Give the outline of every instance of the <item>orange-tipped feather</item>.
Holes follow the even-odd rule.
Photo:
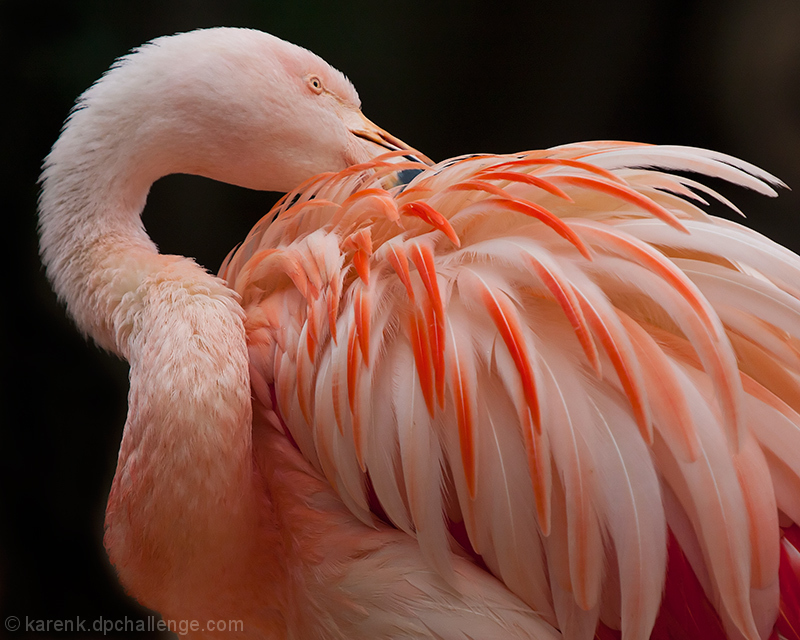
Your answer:
[[[390,264],[399,277],[405,288],[409,299],[413,303],[414,301],[414,293],[412,285],[408,260],[405,252],[402,248],[397,246],[393,243],[390,247],[387,254],[387,259]]]
[[[369,256],[363,249],[358,249],[353,255],[353,265],[355,268],[356,272],[365,285],[369,285],[370,281],[370,275]]]
[[[616,318],[604,317],[599,310],[595,308],[582,292],[577,293],[586,319],[609,357],[620,381],[622,388],[628,399],[643,438],[650,445],[653,441],[653,428],[646,394],[639,370],[638,362],[630,350],[627,338],[615,323]]]
[[[419,312],[416,312],[409,317],[409,331],[415,363],[425,404],[431,417],[434,415],[434,406],[433,399],[435,386],[432,360],[430,350],[430,341],[426,327],[426,322]]]
[[[423,201],[414,201],[402,205],[399,210],[401,215],[410,215],[419,218],[445,234],[456,247],[460,247],[460,241],[456,233],[446,218],[427,203]]]
[[[688,233],[687,229],[675,215],[651,199],[639,193],[627,186],[601,180],[585,176],[556,175],[551,177],[551,181],[557,181],[603,193],[633,204],[665,222],[670,226],[680,231]]]
[[[612,181],[624,184],[623,180],[610,171],[586,162],[565,158],[543,157],[531,157],[495,164],[495,168],[506,168],[504,167],[516,168],[532,166],[555,166],[568,167],[581,170],[592,173]],[[548,179],[552,180],[552,177],[560,174],[549,174]]]
[[[537,259],[532,255],[528,255],[527,258],[532,269],[554,297],[563,310],[574,330],[584,352],[592,367],[599,376],[601,373],[601,366],[596,345],[592,337],[591,332],[581,308],[580,303],[571,285]]]
[[[451,383],[458,427],[458,436],[461,454],[461,459],[470,498],[474,499],[476,494],[475,437],[474,431],[476,427],[473,407],[475,390],[470,388],[469,377],[468,373],[462,368],[458,345],[454,344],[452,349],[451,372]]]
[[[648,396],[653,408],[661,417],[658,425],[663,432],[664,437],[675,443],[687,460],[696,461],[700,454],[700,444],[692,417],[674,371],[674,366],[655,341],[639,324],[622,312],[618,312],[619,318],[630,339],[638,361],[641,365],[644,382],[648,390]]]
[[[564,191],[545,178],[529,173],[496,170],[492,167],[479,172],[476,176],[482,180],[501,180],[511,182],[519,182],[537,187],[568,202],[573,202],[572,198]],[[497,194],[508,197],[507,192],[502,194]]]
[[[507,210],[515,211],[539,220],[548,226],[578,249],[578,250],[586,259],[591,259],[591,253],[589,249],[583,241],[570,226],[544,207],[531,202],[518,199],[511,199],[499,198],[488,201]]]
[[[371,309],[369,292],[363,288],[356,289],[354,300],[354,315],[355,333],[365,365],[369,366],[370,360]]]
[[[474,190],[486,192],[504,198],[511,198],[510,194],[501,188],[487,182],[477,179],[473,179],[453,184],[447,188],[447,191],[474,191]]]
[[[533,372],[526,341],[522,332],[520,321],[512,303],[505,294],[499,291],[492,291],[486,286],[482,293],[482,301],[505,343],[519,374],[525,398],[529,408],[532,425],[537,434],[541,434],[542,429],[539,402]]]
[[[440,292],[432,252],[428,246],[414,244],[411,249],[411,258],[417,269],[428,295],[428,303],[425,307],[425,316],[429,327],[428,334],[431,341],[430,350],[433,362],[435,381],[435,386],[440,407],[444,407],[444,381],[445,373],[444,368],[445,328],[443,303]]]
[[[691,306],[694,311],[710,331],[718,331],[711,318],[714,313],[698,289],[687,276],[662,254],[637,239],[620,232],[603,227],[590,221],[574,221],[573,226],[579,228],[586,239],[593,239],[603,250],[617,253],[642,265],[656,273],[672,286]]]

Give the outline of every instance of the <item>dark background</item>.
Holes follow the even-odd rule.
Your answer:
[[[751,160],[800,190],[800,4],[795,0],[708,0],[673,2],[638,0],[539,2],[319,2],[235,0],[196,3],[185,0],[82,1],[74,3],[0,2],[0,102],[6,115],[0,133],[5,273],[0,328],[3,371],[0,384],[0,634],[8,615],[31,619],[133,620],[148,614],[123,595],[102,550],[102,518],[125,416],[126,365],[85,342],[75,331],[50,291],[37,259],[35,216],[38,169],[74,99],[120,55],[155,36],[207,26],[250,26],[310,48],[347,74],[358,88],[366,116],[435,159],[471,152],[509,152],[587,139],[622,139],[709,147]],[[184,176],[170,176],[153,187],[144,222],[164,252],[192,255],[214,272],[226,253],[266,211],[275,197]],[[800,247],[800,200],[794,191],[772,201],[735,188],[723,190],[749,214],[747,223],[797,251]],[[28,637],[67,637],[51,632]]]

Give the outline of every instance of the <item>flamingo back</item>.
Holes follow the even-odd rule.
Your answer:
[[[245,312],[255,406],[326,478],[353,514],[369,525],[378,517],[415,537],[426,560],[445,578],[452,575],[451,554],[457,544],[568,638],[617,637],[687,637],[699,631],[754,639],[775,633],[797,638],[800,499],[800,257],[746,227],[705,212],[709,199],[736,206],[688,174],[716,177],[773,197],[780,180],[750,164],[723,154],[685,147],[595,141],[512,155],[466,155],[428,168],[391,153],[340,173],[319,175],[285,196],[226,261],[221,274],[240,295]],[[696,603],[680,596],[689,580],[695,580]]]

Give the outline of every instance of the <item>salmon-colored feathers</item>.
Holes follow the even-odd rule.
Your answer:
[[[278,388],[279,412],[298,443],[309,442],[302,432],[333,430],[328,471],[366,476],[374,494],[368,501],[361,488],[345,502],[379,504],[381,517],[410,523],[425,553],[448,576],[448,531],[467,533],[469,551],[553,625],[604,637],[621,628],[624,637],[670,637],[689,628],[669,581],[697,574],[713,623],[698,623],[710,633],[739,633],[754,640],[763,630],[762,600],[778,611],[778,529],[772,483],[800,481],[762,450],[749,418],[768,390],[739,371],[744,335],[721,319],[736,318],[743,331],[756,331],[745,295],[750,277],[768,300],[783,300],[800,258],[746,263],[746,256],[724,259],[726,247],[769,242],[749,231],[720,222],[697,207],[701,193],[728,202],[706,186],[660,169],[683,169],[716,175],[769,193],[772,177],[732,158],[699,150],[610,143],[576,145],[512,156],[470,156],[427,168],[388,155],[338,174],[319,177],[286,196],[227,261],[223,273],[249,307],[296,305],[293,322],[305,327],[304,360],[295,413],[279,377],[264,377]],[[524,553],[545,558],[541,570],[510,557],[517,533],[492,520],[490,504],[505,501],[505,490],[531,496],[509,509],[531,508],[537,529]],[[743,299],[716,307],[706,272],[743,292]],[[771,350],[747,357],[748,366],[785,370],[788,360]],[[424,466],[409,459],[411,438],[435,443]],[[262,255],[285,277],[280,287],[263,285]],[[598,481],[630,487],[624,504],[615,505]],[[276,360],[301,369],[298,357],[280,358],[282,327],[274,326]],[[640,537],[665,526],[672,532],[668,566],[665,539]],[[400,467],[376,467],[377,453],[399,455]],[[781,552],[781,582],[790,582],[785,544]],[[794,610],[784,603],[779,624],[792,626]],[[305,390],[329,376],[335,381],[330,389]],[[306,258],[313,237],[327,248]],[[416,168],[409,185],[392,177]],[[388,420],[380,429],[384,439],[377,442],[375,421]],[[412,362],[413,371],[400,373],[399,362]],[[766,332],[778,330],[759,320]]]

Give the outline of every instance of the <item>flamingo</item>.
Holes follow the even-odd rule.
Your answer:
[[[192,621],[189,636],[199,638],[625,638],[799,638],[800,624],[800,257],[741,225],[710,215],[702,208],[710,199],[737,206],[689,174],[711,175],[773,197],[781,181],[745,161],[702,149],[604,141],[508,155],[468,155],[436,164],[363,117],[357,93],[344,76],[308,51],[256,30],[217,28],[155,39],[124,57],[80,97],[44,164],[39,210],[42,257],[49,279],[80,331],[130,363],[129,409],[106,513],[105,547],[127,592],[168,620]],[[176,171],[286,194],[212,276],[188,257],[160,255],[139,219],[153,181]]]

